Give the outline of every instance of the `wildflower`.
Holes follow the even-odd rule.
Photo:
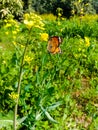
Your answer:
[[[31,14],[25,14],[24,17],[24,23],[28,29],[31,29],[33,27],[34,28],[38,28],[42,30],[44,30],[43,26],[45,25],[43,23],[41,17],[33,13],[29,13]]]
[[[90,42],[88,37],[85,37],[85,43],[88,48],[90,46]]]
[[[20,31],[17,27],[16,31],[19,32]]]
[[[17,31],[12,31],[13,34],[17,34]]]
[[[80,13],[82,16],[84,14],[84,10],[85,9],[81,8]]]
[[[45,29],[39,25],[35,25],[35,27],[40,29],[43,30]]]
[[[60,19],[65,20],[65,18],[63,17]]]
[[[8,22],[14,25],[17,25],[17,21],[13,20],[15,19],[10,19]]]
[[[13,26],[9,23],[8,22],[5,26],[5,28],[6,28]]]
[[[48,41],[48,37],[49,37],[47,33],[41,33],[41,40],[44,41]]]
[[[28,63],[29,65],[30,63],[31,62],[33,58],[29,57],[30,56],[25,56],[24,61]]]
[[[33,27],[34,23],[33,21],[24,20],[24,23],[28,29],[31,29]]]
[[[17,24],[14,26],[17,28],[19,28],[19,25]]]
[[[82,0],[79,0],[79,4],[81,1]]]
[[[27,13],[25,15],[24,13],[24,18],[26,21],[29,17],[29,14]]]
[[[19,95],[13,92],[10,94],[9,93],[10,98],[12,98],[14,100],[18,98],[19,96]]]
[[[63,15],[60,13],[58,13],[58,16],[61,17]]]

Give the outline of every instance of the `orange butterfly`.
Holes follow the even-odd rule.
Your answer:
[[[50,37],[48,41],[48,45],[47,48],[48,52],[52,54],[61,53],[60,44],[62,43],[62,39],[61,38],[57,36],[52,36],[54,37]]]

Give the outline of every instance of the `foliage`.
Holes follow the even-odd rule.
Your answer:
[[[76,14],[80,16],[87,14],[94,14],[95,12],[95,11],[91,2],[89,1],[77,0],[75,0],[71,2],[72,8],[72,14],[75,15]]]
[[[98,1],[97,0],[93,0],[92,3],[93,6],[96,11],[97,15],[98,13]]]
[[[56,20],[56,16],[55,16],[52,14],[48,14],[48,15],[46,14],[42,14],[41,16],[43,20],[48,20],[55,21]]]
[[[4,23],[0,30],[0,55],[1,53],[0,62],[0,74],[0,102],[1,100],[0,109],[0,124],[2,124],[1,129],[9,129],[12,127],[8,121],[12,121],[13,119],[14,112],[13,112],[16,101],[19,96],[19,103],[17,117],[17,121],[19,124],[19,129],[37,129],[35,130],[44,129],[49,129],[54,130],[59,129],[63,130],[74,129],[80,130],[81,129],[93,129],[97,130],[98,126],[98,87],[98,38],[97,34],[98,30],[98,16],[96,15],[92,16],[88,15],[82,17],[74,17],[67,20],[63,18],[58,21],[54,20],[51,17],[42,19],[38,15],[30,13],[31,14],[25,14],[24,17],[23,24],[11,19],[4,20]],[[63,43],[61,44],[62,54],[51,55],[46,52],[48,35],[50,36],[57,35],[63,37]],[[24,56],[23,65],[20,96],[17,93],[17,86],[19,78],[19,72],[25,46],[29,42]],[[6,120],[6,123],[3,122]]]
[[[22,20],[23,12],[31,12],[35,11],[40,14],[48,14],[46,13],[50,14],[52,13],[57,16],[61,15],[60,18],[61,16],[69,18],[70,16],[74,15],[78,15],[93,14],[98,12],[97,6],[98,8],[98,2],[95,0],[84,0],[86,1],[82,0],[50,0],[46,1],[42,0],[26,0],[28,1],[22,0],[1,0],[0,3],[0,18],[11,17],[12,15],[15,19]],[[58,9],[60,9],[60,13],[58,13]]]
[[[36,0],[38,1],[34,0],[32,5],[33,9],[41,14],[46,13],[51,13],[53,9],[54,3],[55,5],[56,0],[50,0],[46,1],[42,0]]]
[[[13,15],[17,18],[20,16],[22,16],[23,10],[23,4],[22,0],[1,0],[0,3],[0,18],[10,17],[8,16]]]
[[[49,13],[53,13],[53,14],[58,16],[57,10],[60,8],[62,10],[62,14],[63,18],[64,16],[68,18],[72,15],[76,14],[79,15],[90,14],[94,14],[95,12],[96,9],[97,11],[97,2],[92,0],[85,0],[87,1],[81,0],[50,0],[46,1],[42,0],[33,0],[31,3],[31,7],[37,12],[41,14]],[[32,1],[30,0],[26,1],[24,1],[24,4],[27,9],[29,1]]]

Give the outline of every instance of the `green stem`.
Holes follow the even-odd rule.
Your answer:
[[[27,46],[29,42],[27,39],[27,44],[25,46],[23,54],[21,63],[20,68],[19,77],[18,86],[18,90],[17,91],[18,97],[16,101],[14,112],[14,117],[13,126],[14,130],[16,130],[17,126],[17,122],[16,121],[17,117],[18,105],[20,92],[21,84],[22,77],[23,71],[23,64],[25,55],[27,48]]]

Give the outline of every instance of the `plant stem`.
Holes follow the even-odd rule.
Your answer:
[[[28,43],[29,43],[27,39],[27,44],[25,46],[23,54],[21,63],[20,68],[19,77],[18,86],[18,90],[17,91],[18,97],[16,101],[14,112],[14,116],[13,125],[14,130],[16,130],[17,126],[16,120],[17,118],[18,105],[20,92],[21,84],[22,77],[23,73],[23,66],[24,58],[26,51]]]

